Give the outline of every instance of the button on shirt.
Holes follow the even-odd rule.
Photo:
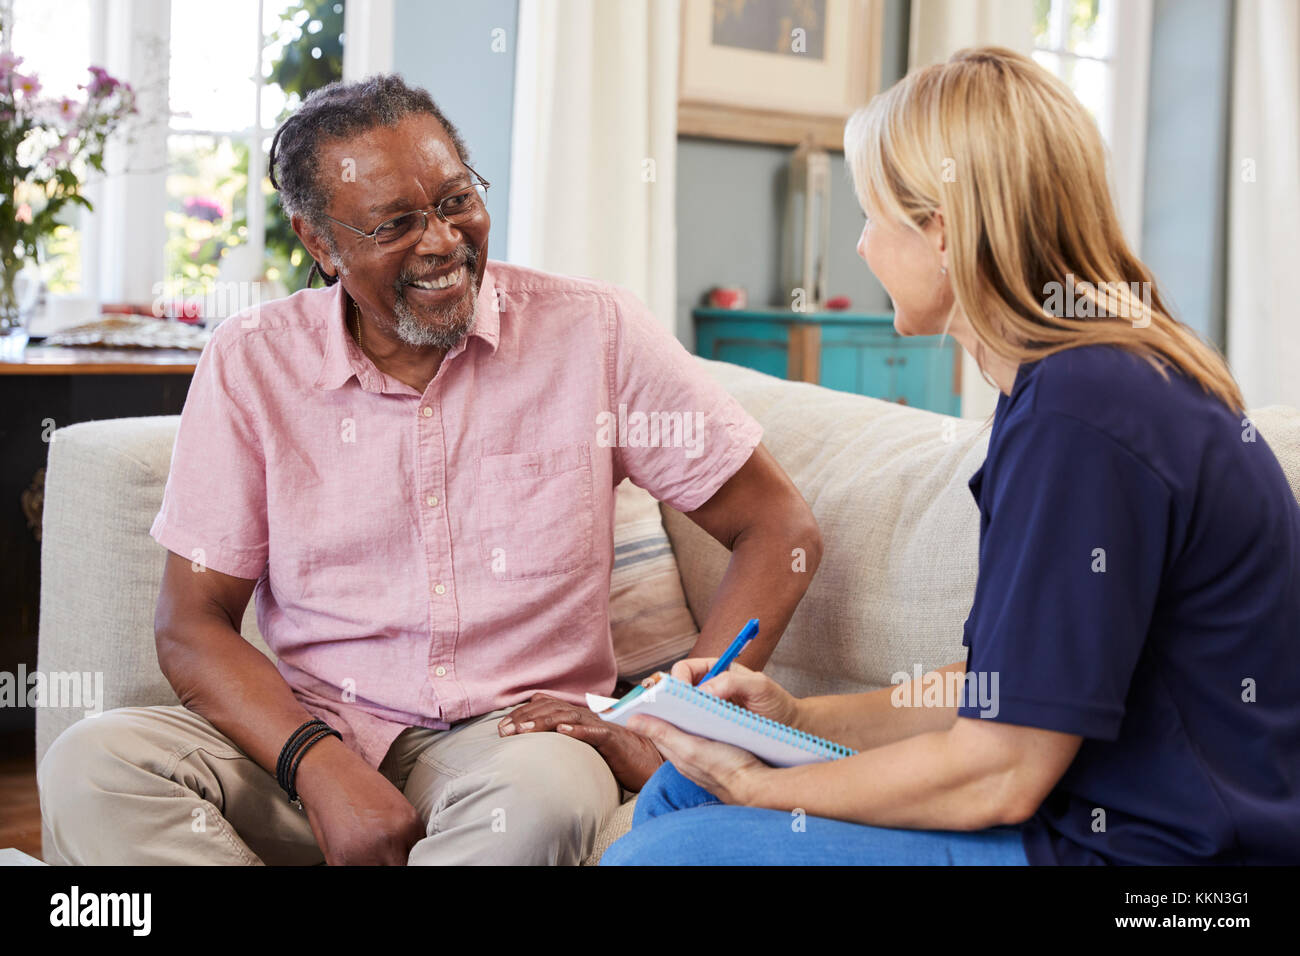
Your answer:
[[[378,370],[347,332],[343,287],[305,290],[223,321],[199,360],[181,419],[164,499],[150,533],[162,546],[201,567],[254,580],[258,624],[282,674],[306,709],[339,728],[346,742],[376,768],[404,726],[438,728],[546,693],[580,704],[586,692],[608,694],[617,677],[608,619],[615,486],[626,477],[683,513],[698,509],[749,459],[762,430],[630,293],[616,286],[488,261],[479,293],[475,329],[449,352],[423,394]]]

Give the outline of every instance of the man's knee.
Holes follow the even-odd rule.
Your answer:
[[[97,716],[82,718],[65,729],[52,743],[37,768],[37,782],[43,825],[47,835],[46,848],[53,858],[63,860],[57,849],[68,837],[70,832],[79,832],[78,824],[94,819],[92,808],[96,792],[103,788],[106,763],[111,760],[112,727],[116,722],[113,710]]]
[[[493,776],[500,804],[491,808],[494,830],[526,834],[533,840],[556,848],[561,862],[579,862],[590,849],[603,823],[618,806],[621,791],[603,758],[586,743],[551,732],[516,737],[512,745],[503,749]]]
[[[54,740],[37,768],[38,787],[42,795],[55,796],[81,784],[102,764],[107,748],[111,746],[112,734],[104,735],[104,729],[115,723],[115,711],[109,711],[96,717],[82,718],[68,727]]]
[[[78,720],[62,732],[49,747],[37,770],[37,778],[43,814],[48,819],[66,813],[84,812],[85,800],[94,800],[95,794],[117,790],[128,784],[131,769],[140,761],[145,743],[141,708],[122,708]]]

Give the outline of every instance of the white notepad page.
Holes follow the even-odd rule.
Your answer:
[[[652,676],[653,685],[622,701],[587,694],[588,707],[604,720],[623,726],[633,714],[640,713],[662,719],[688,733],[740,747],[750,752],[772,766],[787,767],[832,760],[851,755],[856,751],[770,720],[676,679],[663,671]]]

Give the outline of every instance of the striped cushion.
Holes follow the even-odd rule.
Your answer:
[[[686,601],[672,547],[664,529],[657,501],[647,492],[625,479],[616,490],[613,565],[610,594],[610,625],[620,678],[634,681],[685,656],[695,642],[698,632]]]

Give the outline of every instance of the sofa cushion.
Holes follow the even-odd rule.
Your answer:
[[[620,679],[634,681],[686,655],[699,635],[686,602],[678,569],[656,499],[626,478],[615,490],[614,563],[611,575],[610,600],[610,626]]]

